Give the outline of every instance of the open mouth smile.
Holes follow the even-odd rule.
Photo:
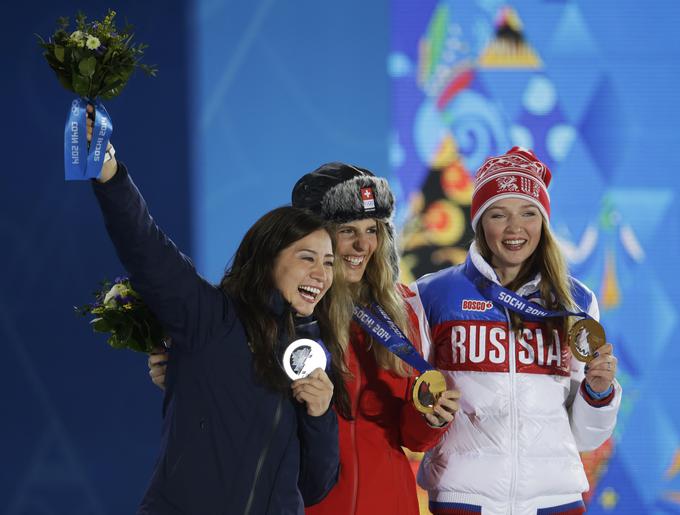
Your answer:
[[[317,297],[318,297],[322,290],[317,287],[305,285],[298,286],[298,291],[301,297],[306,301],[312,303],[316,302]]]
[[[347,263],[352,267],[359,267],[364,261],[365,260],[365,256],[343,256],[343,260]]]
[[[511,239],[506,240],[503,240],[502,243],[508,250],[512,250],[513,251],[521,249],[523,245],[527,243],[526,239]]]

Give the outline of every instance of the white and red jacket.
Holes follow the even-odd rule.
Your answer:
[[[581,505],[582,493],[590,488],[578,452],[597,448],[611,435],[615,425],[622,392],[619,384],[615,382],[613,393],[601,401],[593,400],[583,389],[584,364],[572,358],[566,338],[558,333],[553,341],[542,324],[527,322],[520,338],[510,329],[508,311],[486,300],[465,275],[465,267],[474,267],[490,280],[499,283],[496,274],[473,246],[464,264],[424,276],[411,286],[414,296],[408,299],[419,316],[424,356],[448,376],[455,388],[461,391],[460,409],[443,440],[425,455],[418,474],[418,483],[429,492],[430,502],[449,513],[517,514],[566,513]],[[579,309],[598,319],[599,310],[595,296],[587,287],[574,280],[572,293]],[[525,297],[537,296],[538,277],[518,290],[518,294]]]

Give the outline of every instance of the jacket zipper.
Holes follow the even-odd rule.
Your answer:
[[[510,342],[510,353],[509,360],[510,368],[509,372],[510,386],[511,432],[511,456],[512,460],[511,471],[510,496],[509,514],[512,515],[515,503],[518,462],[517,422],[516,389],[516,338],[508,310],[504,309],[508,322]]]
[[[258,458],[254,477],[247,503],[244,511],[244,515],[249,515],[251,510],[258,481],[272,441],[281,418],[283,397],[280,396],[278,402],[274,416],[271,431],[268,439],[266,443],[263,447]]]

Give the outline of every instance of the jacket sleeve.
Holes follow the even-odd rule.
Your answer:
[[[448,428],[448,424],[440,428],[430,426],[424,416],[414,406],[412,400],[412,388],[416,377],[404,378],[405,388],[403,397],[404,401],[401,409],[400,420],[400,428],[401,440],[400,444],[415,452],[420,452],[428,450],[438,442]],[[422,326],[425,322],[420,315],[424,311],[419,303],[419,298],[413,290],[403,285],[399,285],[399,290],[406,303],[406,308],[409,320],[409,335],[413,345],[422,353],[425,348],[429,349],[429,334],[424,334]]]
[[[214,300],[223,294],[203,280],[196,272],[190,260],[180,252],[174,244],[160,229],[149,214],[145,201],[129,176],[124,165],[119,162],[117,173],[106,183],[91,182],[102,213],[107,230],[120,260],[130,276],[131,283],[157,317],[173,340],[173,344],[186,348],[203,342],[207,336],[206,331],[210,326],[209,319],[213,317],[216,304]]]
[[[428,450],[434,446],[441,438],[448,428],[448,424],[442,427],[433,427],[428,424],[425,418],[415,407],[411,399],[411,390],[413,383],[413,378],[409,378],[407,382],[408,384],[401,410],[400,420],[401,440],[400,444],[415,452],[423,452]]]
[[[583,386],[585,379],[584,364],[572,357],[571,368],[571,383],[568,403],[571,429],[579,451],[589,451],[597,448],[605,442],[612,434],[615,427],[622,396],[622,389],[619,383],[614,379],[614,389],[612,395],[599,402],[589,397]],[[587,313],[595,319],[599,321],[599,307],[595,297],[591,292],[591,302]]]
[[[298,423],[298,435],[300,443],[300,470],[297,483],[306,507],[321,502],[338,480],[340,462],[339,461],[338,426],[336,413],[331,406],[323,416],[315,417],[308,415],[304,406],[300,404],[296,408]]]

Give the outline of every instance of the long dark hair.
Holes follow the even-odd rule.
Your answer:
[[[293,338],[294,333],[294,314],[289,304],[284,301],[283,311],[275,299],[280,298],[274,282],[272,270],[279,253],[297,241],[322,228],[328,233],[334,247],[334,237],[324,220],[308,211],[286,206],[272,210],[260,218],[246,233],[220,283],[220,287],[234,302],[239,318],[245,329],[253,355],[256,374],[263,383],[275,390],[289,391],[290,380],[286,377],[279,362],[279,339],[283,337]],[[351,317],[351,301],[341,273],[334,266],[334,284],[317,305],[314,313],[318,321],[322,338],[331,355],[331,369],[329,375],[334,384],[334,397],[336,405],[341,413],[349,406],[349,399],[344,384],[342,373],[344,358],[342,342],[345,338]]]

